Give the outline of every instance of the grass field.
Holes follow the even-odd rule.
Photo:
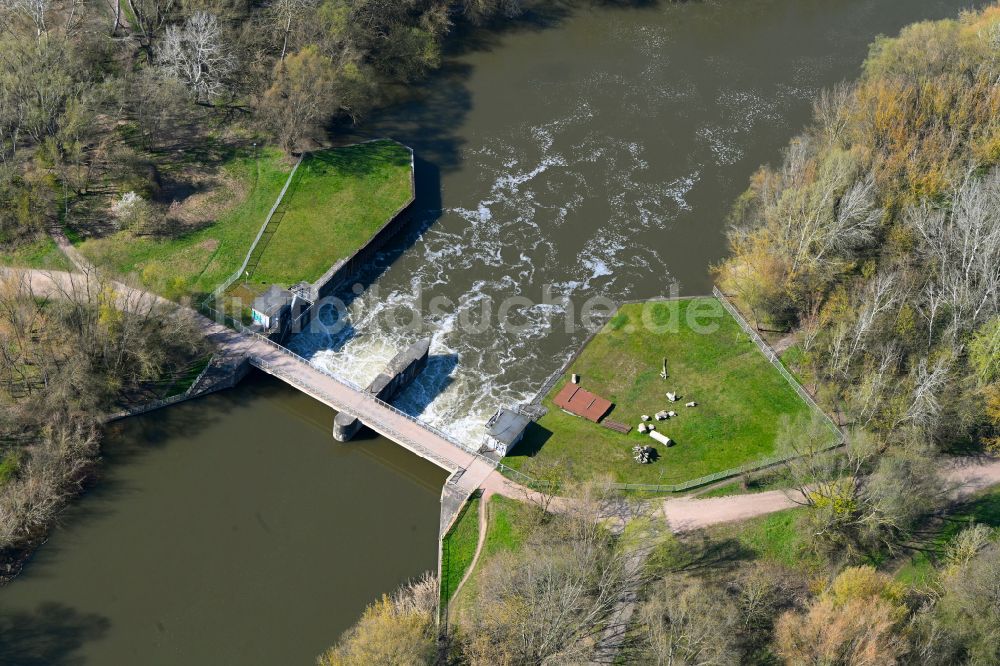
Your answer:
[[[34,241],[0,251],[0,265],[4,266],[56,270],[72,270],[72,266],[55,243],[48,235],[44,234]]]
[[[949,543],[964,529],[974,524],[981,524],[994,528],[1000,528],[1000,487],[994,487],[975,496],[963,503],[947,516],[928,539],[926,543],[905,562],[896,573],[896,577],[907,584],[920,586],[932,584],[936,573],[935,568]]]
[[[441,589],[442,600],[446,602],[450,600],[460,582],[473,559],[478,542],[478,517],[480,497],[473,497],[463,508],[458,518],[452,528],[445,536],[442,541],[442,566]]]
[[[299,168],[290,189],[273,223],[277,222],[274,233],[263,249],[259,263],[250,278],[257,283],[290,285],[301,280],[314,282],[339,260],[347,258],[366,243],[413,195],[411,180],[411,159],[409,150],[394,141],[377,141],[309,154]]]
[[[107,237],[84,239],[78,246],[81,252],[97,265],[107,267],[123,275],[137,274],[145,286],[172,298],[192,294],[196,295],[210,292],[239,267],[291,171],[291,166],[277,149],[263,149],[256,161],[251,151],[242,152],[231,158],[222,168],[224,180],[228,185],[208,194],[205,204],[221,211],[211,224],[171,237],[145,236],[122,230]]]
[[[457,615],[461,613],[461,608],[473,602],[477,593],[477,575],[494,555],[501,552],[518,552],[529,535],[532,522],[528,514],[532,509],[523,503],[497,495],[490,497],[488,508],[488,521],[486,537],[481,555],[469,580],[452,603]]]
[[[318,152],[304,159],[275,218],[274,233],[265,235],[251,282],[288,285],[303,280],[314,281],[340,259],[353,253],[412,196],[409,151],[395,142],[381,141]],[[140,235],[123,230],[102,238],[83,239],[77,247],[96,265],[108,267],[121,274],[137,274],[145,286],[171,298],[209,293],[239,268],[287,179],[293,165],[276,149],[263,149],[256,160],[250,150],[237,153],[223,165],[219,184],[212,190],[199,195],[199,212],[218,211],[209,222],[170,236]]]
[[[581,353],[568,372],[581,374],[582,387],[610,400],[615,405],[607,417],[633,426],[632,432],[626,436],[557,409],[551,400],[569,378],[563,376],[543,402],[550,412],[531,427],[504,463],[527,474],[539,473],[557,463],[573,478],[581,480],[609,475],[619,482],[666,484],[682,482],[749,463],[775,453],[774,444],[782,415],[794,418],[810,414],[810,409],[715,299],[692,299],[649,303],[644,319],[658,329],[652,332],[643,322],[644,304],[626,304]],[[657,429],[677,443],[668,449],[635,429],[643,415],[671,409],[677,411],[679,417],[656,423]],[[631,448],[639,443],[655,446],[659,458],[643,466],[632,460]],[[680,393],[681,401],[671,404],[665,397],[666,390]],[[667,358],[668,380],[660,379],[662,359]],[[707,332],[697,332],[698,322],[716,324]],[[697,401],[696,408],[684,408],[686,401]]]

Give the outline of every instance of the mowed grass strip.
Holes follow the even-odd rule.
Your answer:
[[[451,529],[443,538],[442,549],[442,573],[441,590],[442,598],[446,603],[451,598],[466,572],[473,559],[478,542],[479,527],[478,523],[479,505],[482,500],[478,497],[473,497],[463,508],[460,515]]]
[[[674,484],[743,465],[775,453],[775,439],[783,415],[793,419],[811,410],[715,298],[700,298],[624,305],[603,330],[594,337],[543,402],[550,412],[527,430],[525,438],[503,462],[528,474],[541,473],[556,464],[574,479],[585,480],[610,475],[615,481],[627,483]],[[613,402],[614,406],[608,417],[634,427],[628,437],[560,410],[551,401],[573,373],[582,375],[582,387]],[[672,409],[680,414],[675,418],[655,423],[657,430],[676,442],[668,448],[636,430],[641,416]],[[639,443],[655,447],[659,458],[643,466],[632,459],[632,448]],[[681,400],[671,404],[664,395],[668,391],[678,392]],[[660,376],[663,358],[667,359],[668,378],[665,382]],[[697,408],[684,408],[687,401],[697,401]]]
[[[284,213],[275,216],[276,229],[263,251],[251,279],[258,283],[290,285],[302,280],[314,282],[339,260],[347,258],[365,244],[413,195],[411,176],[411,157],[408,149],[393,141],[382,140],[362,144],[310,153],[300,166],[282,206]]]
[[[529,536],[533,527],[536,523],[531,514],[534,509],[526,504],[498,495],[494,495],[490,497],[487,509],[487,531],[482,551],[469,580],[452,602],[454,617],[460,617],[462,609],[474,603],[478,593],[478,575],[494,556],[502,552],[518,553]]]
[[[109,268],[122,275],[137,274],[145,286],[171,298],[208,293],[236,271],[240,266],[290,173],[292,165],[278,149],[263,149],[256,160],[251,150],[240,152],[223,165],[224,182],[228,185],[207,194],[205,207],[216,207],[221,211],[214,221],[199,228],[171,236],[137,235],[130,231],[121,231],[103,238],[86,239],[79,246],[80,251],[96,265]]]

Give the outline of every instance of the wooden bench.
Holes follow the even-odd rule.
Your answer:
[[[615,421],[609,419],[605,419],[600,424],[604,427],[623,434],[627,434],[632,430],[631,426]]]

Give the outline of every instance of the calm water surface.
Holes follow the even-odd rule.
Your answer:
[[[514,334],[489,325],[476,332],[460,325],[463,316],[476,323],[483,306],[519,294],[540,302],[544,284],[578,304],[597,294],[614,300],[662,295],[675,283],[686,294],[710,290],[709,266],[724,256],[724,218],[758,164],[778,161],[784,144],[809,121],[810,99],[820,89],[857,75],[870,40],[915,20],[956,15],[970,0],[711,0],[633,9],[603,8],[540,16],[502,34],[469,35],[419,100],[368,120],[366,136],[392,135],[416,148],[418,193],[411,229],[363,281],[369,288],[351,302],[347,331],[335,337],[303,334],[292,344],[318,363],[365,384],[395,352],[429,332],[433,337],[431,367],[402,398],[403,407],[473,443],[495,406],[526,399],[587,334],[566,330],[567,308],[554,303],[519,309],[526,331]],[[258,380],[238,390],[121,424],[109,437],[104,478],[66,513],[64,523],[13,584],[0,592],[1,664],[306,664],[356,618],[366,602],[435,564],[440,471],[382,439],[337,446],[329,435],[333,412],[269,381]],[[411,317],[399,307],[446,296],[453,305],[418,317],[423,333],[400,328]]]
[[[309,664],[353,622],[367,604],[402,581],[436,567],[438,503],[445,472],[381,438],[338,444],[330,436],[334,412],[271,379],[256,378],[243,388],[122,422],[107,436],[103,478],[64,514],[63,523],[13,583],[0,591],[0,664],[207,664]]]

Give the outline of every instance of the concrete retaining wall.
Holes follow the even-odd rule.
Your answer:
[[[390,401],[412,382],[427,365],[429,356],[430,338],[426,338],[415,343],[392,359],[385,368],[370,384],[365,391],[386,402]],[[335,418],[333,432],[334,438],[343,442],[348,441],[360,430],[362,423],[354,416],[340,411]]]

